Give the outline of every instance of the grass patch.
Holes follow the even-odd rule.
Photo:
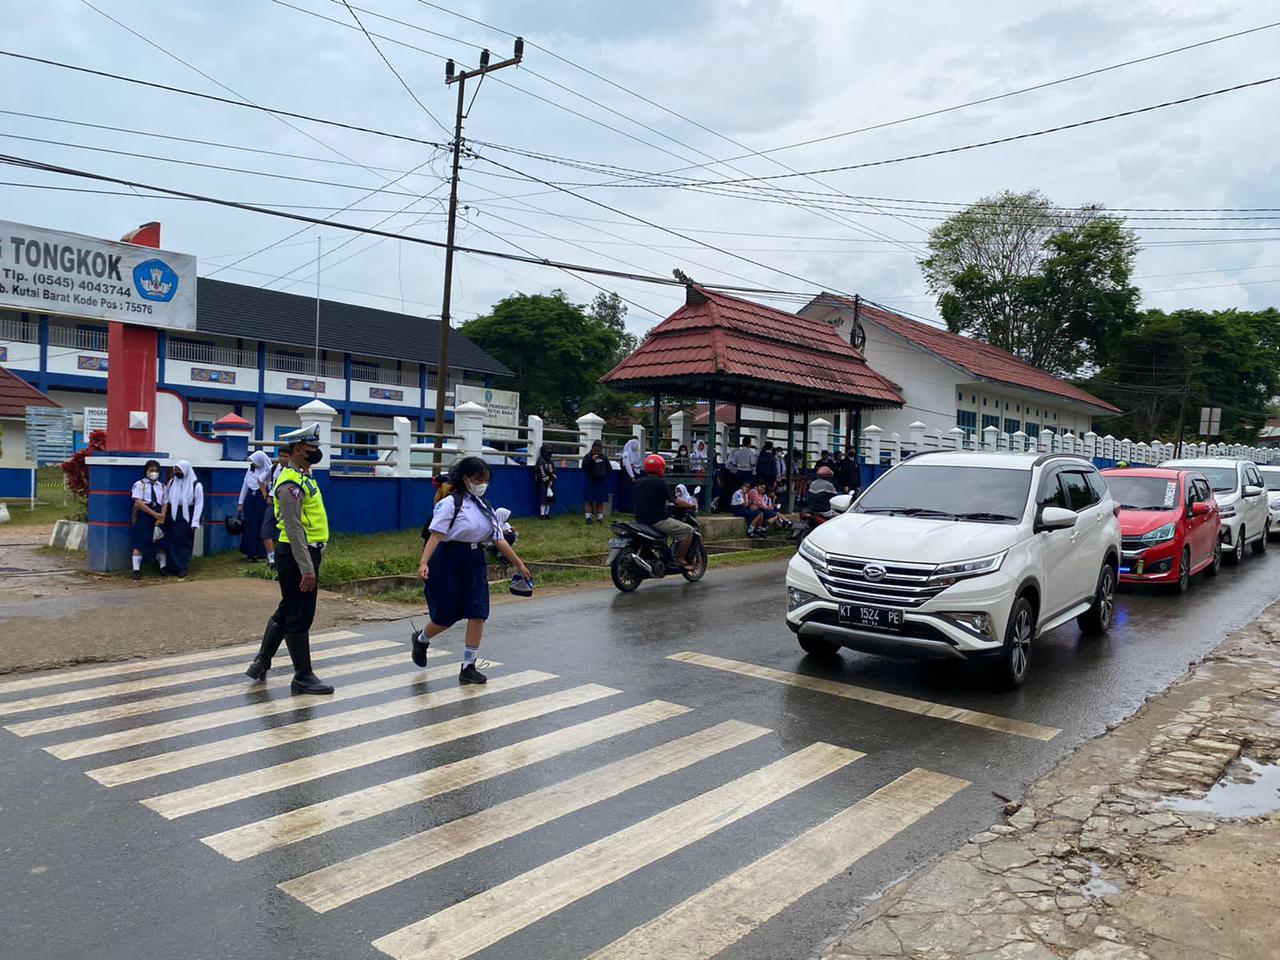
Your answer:
[[[10,516],[9,526],[51,526],[59,519],[70,519],[83,512],[84,507],[75,497],[65,490],[61,469],[57,466],[48,466],[37,469],[37,500],[33,509],[27,500],[10,501],[6,503]]]

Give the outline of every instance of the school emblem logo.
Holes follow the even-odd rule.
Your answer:
[[[146,300],[166,303],[172,300],[176,293],[179,283],[178,274],[163,260],[153,258],[139,263],[133,270],[134,285],[139,295]]]

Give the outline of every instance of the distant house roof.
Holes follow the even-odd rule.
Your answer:
[[[692,285],[687,288],[687,303],[653,329],[640,347],[601,379],[607,384],[622,389],[700,397],[715,396],[769,409],[784,409],[791,405],[817,410],[848,406],[897,407],[904,402],[892,384],[869,366],[864,358],[828,324]]]
[[[0,417],[13,418],[25,418],[27,407],[60,407],[61,405],[8,369],[0,366]]]
[[[205,333],[268,340],[309,348],[315,344],[316,300],[310,297],[200,277],[197,300],[197,331]],[[326,350],[437,365],[440,321],[335,301],[321,299],[319,346]],[[513,371],[454,329],[450,332],[448,366],[498,376],[511,376]]]
[[[976,378],[1006,384],[1056,396],[1106,412],[1119,413],[1118,408],[1078,387],[1029,364],[1006,351],[990,344],[943,330],[861,300],[857,305],[860,319],[872,322],[961,368]],[[854,309],[854,301],[846,297],[824,293],[809,305],[835,304],[847,309]]]

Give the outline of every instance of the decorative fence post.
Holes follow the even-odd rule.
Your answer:
[[[813,449],[817,451],[829,450],[831,422],[823,418],[819,418],[812,421],[810,425],[810,436]]]
[[[1115,460],[1115,454],[1116,440],[1113,435],[1109,434],[1103,437],[1101,443],[1102,452],[1101,456],[1106,459]]]
[[[952,449],[963,449],[965,436],[965,431],[961,428],[957,426],[949,429],[946,440],[948,447]]]
[[[605,423],[604,419],[593,413],[589,412],[578,418],[576,422],[579,428],[580,440],[580,455],[584,456],[590,452],[591,447],[595,441],[602,440],[603,428]]]
[[[531,413],[527,418],[527,447],[528,453],[527,460],[532,464],[539,453],[544,441],[544,422],[542,418]]]
[[[1099,439],[1096,433],[1091,430],[1084,434],[1083,441],[1083,452],[1086,457],[1092,460],[1100,455],[1099,446]]]
[[[681,445],[689,446],[687,415],[684,411],[677,411],[668,418],[671,428],[672,447],[673,451],[677,451]]]
[[[1134,453],[1134,459],[1141,464],[1149,464],[1151,461],[1151,448],[1149,444],[1145,442],[1140,442],[1135,446]]]
[[[486,408],[476,402],[468,401],[456,406],[454,412],[455,431],[459,438],[460,452],[462,456],[481,456],[483,451],[483,430]]]
[[[887,450],[890,465],[895,465],[901,461],[902,457],[902,444],[901,435],[896,431],[891,433],[884,443]]]
[[[881,462],[881,438],[883,431],[878,426],[871,424],[863,431],[866,442],[866,462],[873,466],[879,466]]]
[[[337,413],[335,409],[319,399],[314,399],[299,407],[298,412],[300,425],[306,425],[313,422],[319,425],[319,447],[323,454],[319,470],[324,471],[330,468],[325,464],[331,464],[335,454],[332,438],[332,425]]]
[[[1025,452],[1027,448],[1027,435],[1021,429],[1010,435],[1010,450],[1016,452]]]
[[[924,442],[926,425],[918,420],[909,424],[909,442],[914,453],[921,453],[924,449]]]
[[[999,431],[997,427],[992,424],[982,429],[982,446],[984,450],[994,450],[998,449],[998,439]]]
[[[646,445],[646,432],[644,426],[640,424],[634,424],[632,430],[632,434],[634,438],[638,440],[640,449],[643,454],[649,449]]]
[[[1052,452],[1054,436],[1053,432],[1047,428],[1040,430],[1037,446],[1039,452],[1044,453]]]
[[[394,440],[396,447],[396,460],[393,470],[393,476],[406,478],[411,476],[412,424],[406,417],[397,416],[393,418]]]

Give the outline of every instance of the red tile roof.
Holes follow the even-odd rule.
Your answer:
[[[62,406],[6,368],[0,366],[0,416],[14,418],[25,417],[27,406],[46,407],[58,407]]]
[[[690,286],[687,303],[652,330],[641,346],[601,379],[622,389],[659,390],[705,396],[713,382],[721,395],[732,394],[751,404],[779,409],[790,400],[821,410],[822,405],[899,406],[904,402],[894,386],[869,366],[864,357],[845,342],[831,325],[727,295]]]
[[[962,368],[978,378],[1038,391],[1111,412],[1121,412],[1118,408],[1084,390],[1027,363],[1004,350],[984,342],[949,332],[861,300],[859,307],[859,316],[877,324]],[[853,301],[836,295],[824,294],[821,299],[850,308],[854,306]]]

